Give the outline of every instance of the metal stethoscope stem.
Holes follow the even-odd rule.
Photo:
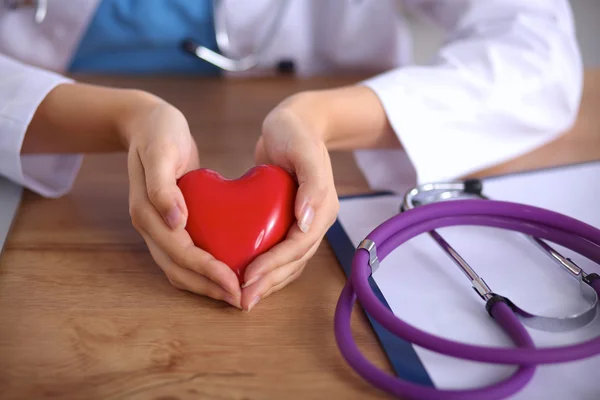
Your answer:
[[[196,43],[190,39],[184,41],[182,45],[185,50],[199,58],[216,66],[224,70],[232,72],[240,72],[250,70],[258,65],[261,55],[270,45],[275,37],[277,32],[280,28],[285,13],[289,7],[290,0],[275,0],[276,8],[272,21],[259,43],[248,55],[237,59],[226,57],[222,53],[231,53],[231,45],[227,27],[226,14],[224,8],[223,0],[213,0],[214,20],[216,40],[219,52],[214,51],[205,46]],[[280,69],[293,69],[290,62],[283,61],[280,66]]]
[[[218,50],[217,52],[190,39],[184,40],[181,45],[185,51],[226,71],[239,72],[250,70],[258,65],[261,55],[271,44],[280,28],[285,13],[289,7],[290,0],[278,0],[274,2],[276,9],[271,23],[256,47],[245,56],[235,59],[226,56],[222,53],[230,53],[232,49],[228,32],[226,16],[223,0],[213,0],[213,11],[215,30],[215,34]],[[34,10],[34,21],[40,25],[45,19],[48,11],[48,0],[3,0],[6,7],[11,10],[30,8]],[[278,64],[278,69],[283,72],[293,71],[293,61],[283,60]]]
[[[525,324],[533,328],[549,331],[565,331],[578,328],[587,324],[595,318],[598,301],[598,296],[596,292],[587,281],[587,274],[582,268],[540,239],[528,235],[527,238],[572,276],[579,281],[582,295],[589,303],[589,307],[580,313],[562,318],[535,315],[520,308],[513,302],[509,300],[514,312],[518,315]],[[465,198],[477,198],[483,200],[489,200],[482,192],[481,182],[477,180],[469,180],[462,182],[458,182],[423,184],[414,188],[406,193],[400,211],[411,209],[420,205],[434,202]],[[434,240],[439,245],[471,282],[472,286],[481,298],[486,301],[496,295],[488,285],[464,259],[437,231],[433,230],[428,233]]]

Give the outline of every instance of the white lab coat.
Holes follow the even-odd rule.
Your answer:
[[[582,63],[576,39],[572,13],[567,0],[292,0],[279,32],[261,62],[261,66],[270,66],[283,58],[293,58],[298,73],[305,76],[340,71],[380,71],[378,75],[364,82],[377,93],[404,150],[364,150],[355,152],[356,160],[373,188],[396,189],[408,179],[432,181],[456,178],[523,154],[552,140],[569,128],[576,118],[582,90]],[[0,10],[0,174],[44,196],[57,197],[69,191],[81,161],[80,155],[40,156],[19,156],[25,131],[39,103],[55,85],[68,80],[62,76],[100,0],[51,0],[45,22],[37,26],[33,19],[33,11],[26,9],[16,11]],[[259,41],[263,30],[268,28],[269,14],[275,9],[271,0],[225,0],[233,56],[243,55]],[[410,33],[400,7],[413,7],[428,16],[447,31],[447,40],[429,66],[412,65]],[[262,67],[252,73],[261,73]]]

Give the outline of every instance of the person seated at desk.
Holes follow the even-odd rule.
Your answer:
[[[130,184],[130,210],[133,224],[145,240],[154,259],[175,287],[224,301],[246,310],[299,277],[337,215],[338,203],[328,151],[334,149],[352,150],[371,187],[391,187],[409,172],[422,182],[457,178],[521,155],[554,139],[575,122],[582,90],[582,65],[569,1],[473,0],[389,0],[265,1],[226,0],[217,2],[184,0],[133,1],[129,0],[56,0],[37,3],[7,0],[0,14],[0,174],[43,196],[54,199],[69,192],[85,153],[127,149]],[[194,245],[185,230],[186,206],[175,181],[186,172],[202,165],[184,115],[162,99],[145,92],[78,83],[64,76],[71,72],[155,74],[221,75],[225,78],[270,75],[277,70],[304,76],[345,73],[370,73],[372,78],[347,87],[298,93],[280,103],[266,116],[256,150],[256,163],[274,163],[294,171],[300,185],[296,205],[297,224],[284,242],[255,260],[247,270],[242,289],[231,269]],[[408,24],[399,11],[401,3],[428,16],[446,31],[447,39],[428,66],[411,65]],[[189,40],[208,49],[234,58],[256,53],[257,61],[236,72],[226,71],[192,54]],[[224,24],[229,41],[219,50],[214,27],[221,33]]]

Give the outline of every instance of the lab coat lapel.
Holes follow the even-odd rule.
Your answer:
[[[0,3],[0,53],[32,65],[59,72],[64,73],[68,67],[74,52],[88,24],[101,0],[77,0],[75,5],[73,0],[50,0],[48,4],[48,11],[45,19],[39,24],[34,21],[34,9],[29,7],[13,10],[8,10],[2,1]]]

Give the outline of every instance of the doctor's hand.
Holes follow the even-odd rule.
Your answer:
[[[128,164],[130,187],[130,214],[134,227],[143,237],[155,262],[160,266],[173,286],[179,289],[225,301],[234,306],[240,308],[241,291],[237,277],[232,270],[195,245],[185,229],[187,210],[183,196],[176,183],[178,179],[188,171],[199,168],[199,160],[196,144],[190,133],[186,119],[177,109],[165,103],[160,102],[135,113],[124,125],[124,139],[128,147]]]
[[[25,135],[22,152],[27,153],[91,153],[128,150],[129,192],[129,207],[133,225],[144,239],[154,259],[175,287],[212,298],[225,301],[240,308],[241,291],[237,277],[231,269],[194,245],[186,230],[187,208],[176,182],[183,174],[199,167],[197,148],[185,118],[181,112],[171,105],[150,93],[138,90],[114,88],[75,82],[56,86],[51,90],[38,107]]]
[[[325,125],[310,103],[305,101],[303,96],[296,96],[285,101],[268,114],[263,123],[262,132],[255,149],[255,160],[257,164],[275,164],[290,171],[297,179],[299,186],[295,203],[295,214],[297,222],[288,233],[285,240],[257,258],[247,268],[245,274],[245,284],[242,290],[242,308],[249,311],[258,301],[283,288],[299,277],[309,260],[315,253],[325,234],[336,218],[339,207],[329,155],[323,138]]]

